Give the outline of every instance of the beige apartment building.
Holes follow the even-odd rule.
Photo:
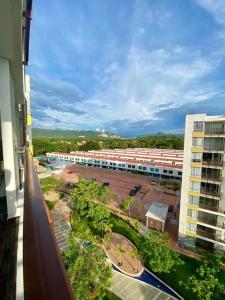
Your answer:
[[[208,116],[205,114],[186,115],[183,170],[180,209],[179,232],[179,237],[178,241],[181,246],[194,250],[198,247],[204,248],[210,250],[216,250],[225,251],[225,152],[225,148],[224,144],[225,140],[225,116]]]

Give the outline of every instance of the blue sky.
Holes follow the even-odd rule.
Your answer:
[[[51,0],[34,1],[30,46],[30,65],[27,72],[31,75],[31,94],[33,121],[33,127],[46,128],[79,129],[94,129],[98,128],[128,136],[160,132],[178,133],[183,132],[185,113],[225,114],[225,1],[221,0],[84,0],[69,0],[65,1]]]

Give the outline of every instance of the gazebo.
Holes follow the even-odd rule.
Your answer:
[[[146,225],[148,228],[155,229],[162,231],[164,231],[164,228],[168,212],[169,206],[166,204],[158,202],[153,202],[150,206],[145,216],[146,216]]]

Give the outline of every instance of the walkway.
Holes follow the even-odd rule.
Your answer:
[[[69,207],[67,198],[62,200],[59,200],[51,211],[52,214],[54,219],[54,224],[55,234],[58,246],[60,251],[66,250],[68,244],[68,240],[71,230],[70,220],[71,210]]]
[[[164,292],[158,289],[153,286],[135,279],[113,270],[112,284],[111,285],[110,290],[122,299],[125,300],[171,300],[175,299],[175,298]]]

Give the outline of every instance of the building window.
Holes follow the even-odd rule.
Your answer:
[[[131,168],[131,165],[128,165],[128,168]]]
[[[155,171],[156,172],[158,173],[159,171],[160,170],[156,168]]]
[[[192,146],[197,147],[201,147],[203,142],[203,139],[201,138],[192,138]]]
[[[188,209],[187,212],[187,216],[191,218],[196,219],[198,215],[197,211],[195,210]]]
[[[171,170],[169,170],[169,174],[173,174],[173,171]]]
[[[163,170],[163,173],[168,173],[168,170]]]
[[[143,167],[143,170],[146,170],[146,167]]]
[[[202,160],[202,153],[192,153],[192,162],[201,162]]]
[[[196,232],[197,227],[196,224],[187,223],[186,229],[188,230],[186,231]]]
[[[154,168],[150,168],[150,171],[154,172]]]
[[[182,172],[180,171],[178,171],[178,175],[182,176]]]
[[[135,166],[133,164],[132,168],[135,169]]]
[[[197,168],[193,167],[191,169],[191,176],[196,177],[201,177],[201,168]]]
[[[203,121],[195,121],[194,124],[194,131],[203,131]]]
[[[191,190],[195,191],[199,191],[200,189],[200,182],[191,182],[190,189],[191,187]]]
[[[195,196],[191,196],[189,195],[188,203],[191,204],[198,205],[199,203],[199,197]]]
[[[139,166],[138,169],[141,170],[142,170],[142,166]]]

